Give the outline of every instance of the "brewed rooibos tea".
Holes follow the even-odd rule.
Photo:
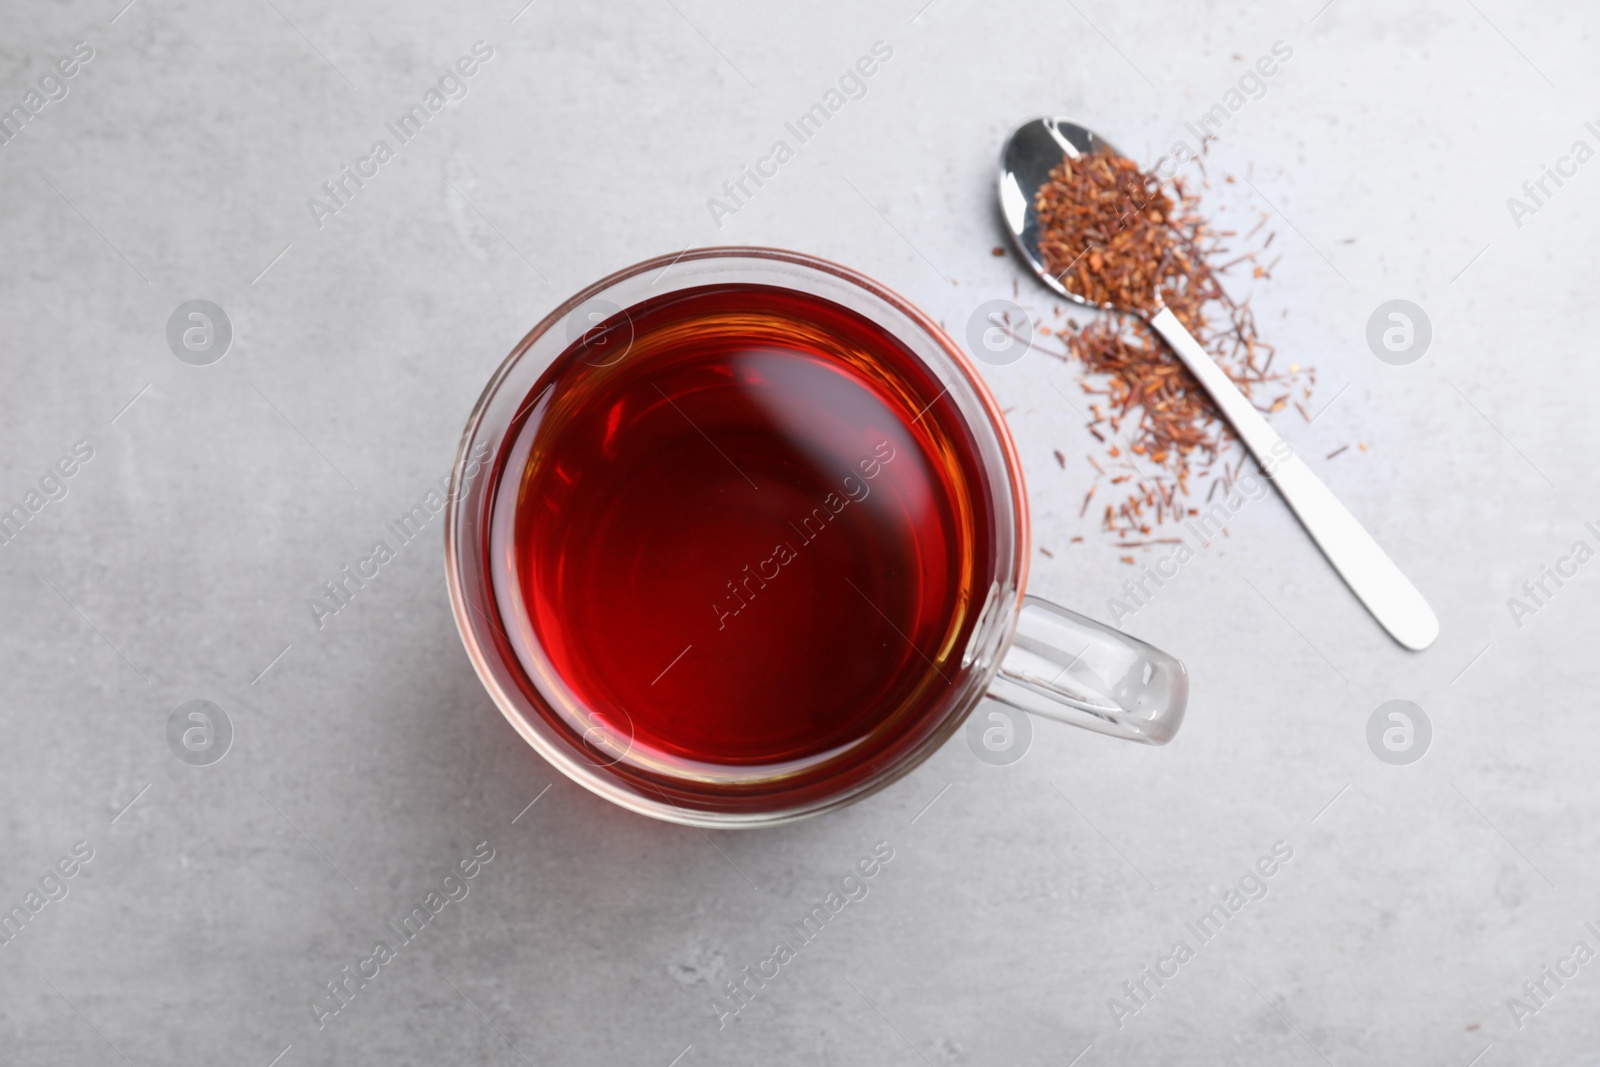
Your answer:
[[[628,740],[612,754],[618,773],[661,773],[746,784],[865,774],[937,726],[953,697],[951,682],[992,582],[994,522],[975,444],[940,382],[903,344],[855,312],[806,294],[758,286],[722,285],[677,292],[614,316],[566,350],[529,394],[502,458],[495,507],[492,582],[525,671],[557,680],[593,718],[539,701],[542,714],[577,735],[608,728]]]

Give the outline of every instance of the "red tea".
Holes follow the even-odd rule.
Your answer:
[[[556,676],[593,720],[538,700],[544,716],[575,735],[603,726],[632,740],[615,773],[752,785],[865,776],[939,727],[955,696],[952,681],[993,578],[991,500],[975,443],[938,378],[901,342],[861,315],[818,297],[764,286],[718,285],[678,292],[636,306],[592,329],[558,358],[528,395],[521,423],[512,427],[496,494],[496,526],[509,532],[494,548],[492,579],[503,615],[526,644],[517,653],[530,673]]]

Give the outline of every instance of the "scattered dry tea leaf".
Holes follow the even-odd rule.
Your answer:
[[[1248,300],[1236,301],[1222,285],[1221,276],[1231,267],[1249,264],[1254,278],[1267,276],[1255,260],[1276,234],[1235,255],[1225,245],[1238,234],[1213,228],[1200,210],[1199,197],[1179,179],[1164,181],[1131,161],[1104,150],[1058,164],[1036,198],[1041,254],[1047,267],[1068,290],[1092,302],[1147,313],[1168,307],[1246,396],[1270,383],[1274,396],[1257,406],[1265,415],[1286,408],[1296,387],[1308,399],[1316,371],[1293,364],[1286,375],[1272,371],[1274,348],[1260,338]],[[1235,439],[1206,392],[1152,330],[1135,315],[1095,315],[1081,326],[1073,319],[1054,331],[1066,347],[1056,355],[1081,363],[1093,377],[1081,387],[1089,396],[1088,430],[1104,445],[1109,462],[1095,470],[1124,496],[1104,509],[1103,527],[1125,540],[1197,513],[1179,499],[1191,496],[1191,482],[1210,477],[1229,488],[1242,469],[1243,457],[1231,467],[1225,458]],[[1265,214],[1243,241],[1249,245],[1269,219]]]

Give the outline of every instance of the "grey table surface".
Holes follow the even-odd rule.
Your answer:
[[[14,917],[0,946],[0,1063],[11,1064],[669,1064],[1600,1063],[1600,815],[1596,589],[1600,483],[1591,459],[1600,365],[1585,348],[1596,270],[1596,14],[1577,5],[1347,0],[1177,5],[946,0],[777,7],[685,0],[310,4],[303,0],[10,2],[0,7],[0,103],[25,110],[0,148],[0,504],[26,514],[0,548],[0,905]],[[958,332],[978,304],[1014,295],[1016,261],[994,257],[993,161],[1009,127],[1039,112],[1075,115],[1149,162],[1211,112],[1208,205],[1220,224],[1271,216],[1282,260],[1251,297],[1279,357],[1318,367],[1317,417],[1274,420],[1433,601],[1444,630],[1425,654],[1402,652],[1364,615],[1276,498],[1253,504],[1124,624],[1190,665],[1193,701],[1176,742],[1154,750],[1039,721],[1024,759],[1003,768],[980,762],[959,736],[896,786],[840,813],[765,832],[705,833],[625,813],[569,782],[518,739],[477,681],[451,621],[438,519],[320,628],[308,604],[447,473],[460,429],[487,377],[528,327],[580,286],[641,258],[717,242],[798,247],[878,276]],[[1071,406],[1080,368],[1036,353],[983,371],[1013,422],[1035,509],[1032,590],[1101,617],[1133,570],[1080,509],[1092,441]],[[881,841],[895,859],[723,1026],[713,1004]],[[726,216],[707,206],[881,40],[893,55],[757,193]],[[473,850],[494,856],[371,980],[328,993]],[[176,359],[165,332],[175,308],[199,298],[222,307],[233,332],[226,356],[202,367]],[[1368,718],[1390,699],[1414,701],[1433,725],[1424,759],[1394,767],[1368,747]],[[168,746],[173,710],[200,698],[223,708],[234,734],[223,760],[194,767]],[[1368,348],[1368,317],[1396,298],[1422,307],[1433,337],[1421,359],[1392,366]],[[359,161],[430,88],[452,98],[382,164]],[[1248,896],[1207,939],[1188,926],[1243,883]],[[347,166],[377,173],[336,203],[321,189]],[[1292,55],[1258,83],[1245,76],[1279,41]],[[1532,600],[1522,587],[1557,565],[1571,575]],[[1051,302],[1024,278],[1015,299],[1045,317]],[[472,76],[440,80],[481,41]]]

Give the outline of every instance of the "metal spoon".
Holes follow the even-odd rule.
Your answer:
[[[1076,303],[1143,317],[1201,383],[1307,531],[1356,596],[1398,643],[1412,650],[1423,650],[1435,640],[1440,626],[1428,603],[1361,525],[1271,427],[1168,308],[1158,305],[1153,314],[1132,308],[1093,304],[1071,292],[1043,266],[1034,206],[1036,195],[1064,154],[1073,159],[1110,146],[1092,131],[1060,118],[1040,118],[1024,124],[1012,133],[1002,152],[999,180],[1000,208],[1014,244],[1041,280],[1058,294]]]

